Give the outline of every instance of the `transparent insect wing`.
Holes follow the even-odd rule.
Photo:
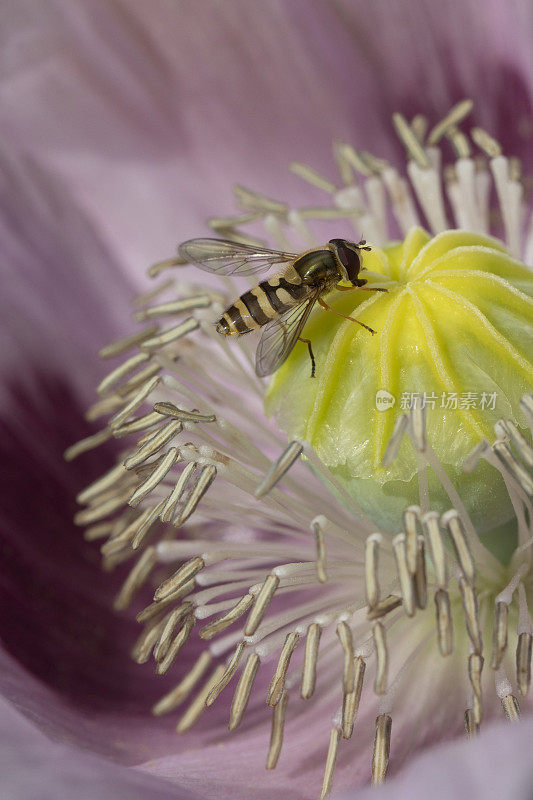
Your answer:
[[[320,293],[314,290],[312,295],[302,303],[288,310],[268,323],[264,329],[256,353],[256,374],[260,377],[264,377],[273,373],[281,366],[290,354],[300,335],[315,303]]]
[[[269,270],[273,265],[294,260],[297,254],[271,250],[221,239],[207,238],[200,238],[186,241],[178,247],[180,257],[206,271],[220,275],[250,275]]]

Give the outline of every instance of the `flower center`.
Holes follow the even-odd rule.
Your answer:
[[[291,438],[290,444],[263,415],[264,385],[253,372],[251,337],[221,337],[214,324],[242,290],[226,276],[220,290],[171,280],[138,300],[140,331],[103,348],[103,358],[125,357],[102,381],[88,419],[110,416],[103,429],[67,451],[69,459],[111,438],[127,443],[116,464],[77,497],[84,506],[76,518],[90,540],[104,538],[102,553],[108,570],[133,560],[115,604],[118,610],[140,601],[138,620],[144,626],[132,654],[140,664],[153,657],[158,675],[173,669],[185,644],[198,648],[193,666],[154,707],[154,714],[170,713],[186,702],[176,730],[185,732],[234,689],[228,712],[230,731],[239,728],[250,703],[270,717],[271,735],[266,764],[272,770],[281,758],[284,737],[302,735],[301,716],[313,697],[326,719],[311,745],[322,751],[325,762],[321,798],[331,791],[338,750],[350,740],[356,723],[374,737],[371,780],[383,781],[388,767],[392,722],[441,735],[464,715],[467,734],[473,737],[498,696],[509,720],[519,719],[517,694],[526,695],[530,686],[533,631],[528,609],[532,589],[533,453],[528,430],[533,429],[531,346],[525,342],[533,293],[531,273],[508,253],[517,251],[515,172],[486,133],[471,134],[490,157],[508,246],[488,236],[487,169],[475,167],[466,138],[456,127],[471,106],[461,104],[426,136],[424,124],[394,118],[409,155],[407,172],[431,233],[424,232],[407,182],[385,162],[339,143],[334,150],[345,186],[339,189],[305,165],[294,170],[331,195],[333,208],[296,210],[237,186],[242,215],[210,221],[218,235],[254,245],[258,240],[236,227],[260,222],[277,247],[294,253],[317,246],[308,226],[310,219],[351,220],[368,236],[373,249],[362,257],[368,284],[388,288],[388,293],[347,292],[327,295],[331,308],[369,323],[376,336],[331,312],[316,309],[306,328],[316,356],[316,377],[311,379],[307,347],[299,344],[271,382],[267,403]],[[459,157],[445,178],[456,224],[474,232],[449,230],[436,144],[445,135]],[[386,194],[404,238],[402,244],[388,245]],[[506,522],[513,528],[504,548],[491,529]],[[178,258],[154,266],[151,275],[183,264]],[[483,664],[488,640],[493,640],[489,670]],[[142,608],[142,593],[149,589],[153,598]],[[398,753],[410,737],[398,736]],[[364,177],[363,189],[355,182],[355,171]],[[269,682],[257,699],[265,673]]]
[[[400,448],[394,461],[383,465],[386,448],[399,418],[418,398],[427,415],[433,449],[453,480],[461,480],[463,497],[478,529],[492,542],[490,531],[514,516],[503,481],[488,470],[465,479],[461,465],[480,440],[489,437],[499,417],[511,417],[525,427],[525,418],[519,407],[520,396],[533,384],[533,342],[522,333],[528,329],[533,309],[533,274],[510,256],[500,241],[464,231],[446,231],[433,238],[420,228],[411,229],[403,243],[364,253],[363,264],[371,284],[388,288],[387,293],[365,294],[358,290],[330,296],[327,301],[337,312],[362,320],[378,332],[374,337],[349,320],[317,309],[306,328],[306,336],[312,341],[317,365],[317,379],[310,378],[306,349],[301,345],[275,375],[268,391],[267,410],[289,437],[309,441],[323,462],[365,509],[380,508],[379,522],[393,533],[401,502],[409,504],[418,501],[417,460],[410,448]],[[475,495],[481,481],[490,482],[493,490],[482,508],[476,508]],[[432,506],[444,512],[447,499],[432,480]],[[496,553],[506,560],[510,555],[510,548],[500,546]]]

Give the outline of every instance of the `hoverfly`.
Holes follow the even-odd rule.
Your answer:
[[[275,372],[287,358],[298,340],[307,344],[312,367],[311,378],[315,376],[315,360],[310,340],[300,336],[316,301],[325,309],[355,322],[373,334],[374,330],[358,320],[335,311],[322,298],[335,287],[340,290],[363,288],[369,291],[387,291],[387,289],[366,287],[367,281],[358,277],[361,270],[360,250],[370,250],[364,239],[357,243],[342,239],[332,239],[323,247],[298,254],[272,250],[221,239],[199,238],[186,241],[178,247],[180,257],[206,271],[223,276],[234,275],[243,276],[261,273],[277,265],[285,265],[282,270],[245,293],[228,308],[216,324],[217,331],[224,335],[242,335],[258,328],[265,327],[256,352],[256,375],[263,377]],[[336,285],[343,280],[351,283],[350,288]]]

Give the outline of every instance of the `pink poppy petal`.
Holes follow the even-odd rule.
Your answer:
[[[530,755],[530,738],[533,733],[533,718],[527,715],[520,724],[511,725],[503,721],[488,726],[475,741],[468,743],[463,740],[433,747],[425,753],[415,758],[395,777],[380,788],[345,792],[333,796],[340,800],[422,800],[429,797],[433,800],[448,800],[452,797],[456,800],[500,800],[505,797],[514,800],[529,800],[533,794],[533,768]]]
[[[26,800],[37,797],[41,800],[67,800],[74,796],[80,800],[94,800],[99,797],[110,798],[114,800],[188,800],[192,800],[195,795],[134,770],[128,769],[74,748],[64,741],[53,741],[15,710],[11,704],[1,698],[0,706],[0,788],[3,797],[13,800]]]
[[[252,3],[242,0],[223,5],[206,0],[200,9],[185,2],[144,4],[99,1],[89,5],[77,2],[20,8],[11,3],[4,51],[5,67],[0,124],[11,147],[31,154],[66,180],[73,196],[131,270],[141,271],[149,261],[170,254],[179,240],[201,232],[206,216],[233,210],[230,188],[235,181],[254,185],[268,194],[313,202],[316,194],[286,172],[289,160],[305,160],[332,176],[331,141],[339,137],[393,159],[400,151],[391,132],[390,114],[427,112],[435,122],[459,99],[472,96],[476,104],[476,120],[504,140],[507,151],[529,159],[531,132],[531,13],[528,3],[513,0],[504,10],[493,0],[480,11],[478,2],[369,4],[365,2]]]

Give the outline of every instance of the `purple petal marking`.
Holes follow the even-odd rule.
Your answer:
[[[64,448],[87,433],[80,408],[66,379],[31,370],[27,366],[32,392],[18,385],[11,387],[11,402],[2,408],[0,459],[11,466],[4,476],[0,536],[3,579],[0,588],[0,630],[5,651],[11,656],[0,674],[0,692],[24,708],[24,712],[50,734],[125,762],[136,763],[182,749],[184,741],[175,736],[172,723],[166,725],[149,714],[152,704],[183,676],[197,654],[192,646],[166,679],[156,678],[150,665],[140,667],[130,659],[130,650],[141,629],[133,616],[152,599],[148,589],[128,615],[113,613],[112,600],[130,567],[126,563],[111,575],[101,572],[97,547],[83,541],[81,530],[72,524],[76,494],[101,471],[102,452],[90,453],[68,465],[61,459]]]

